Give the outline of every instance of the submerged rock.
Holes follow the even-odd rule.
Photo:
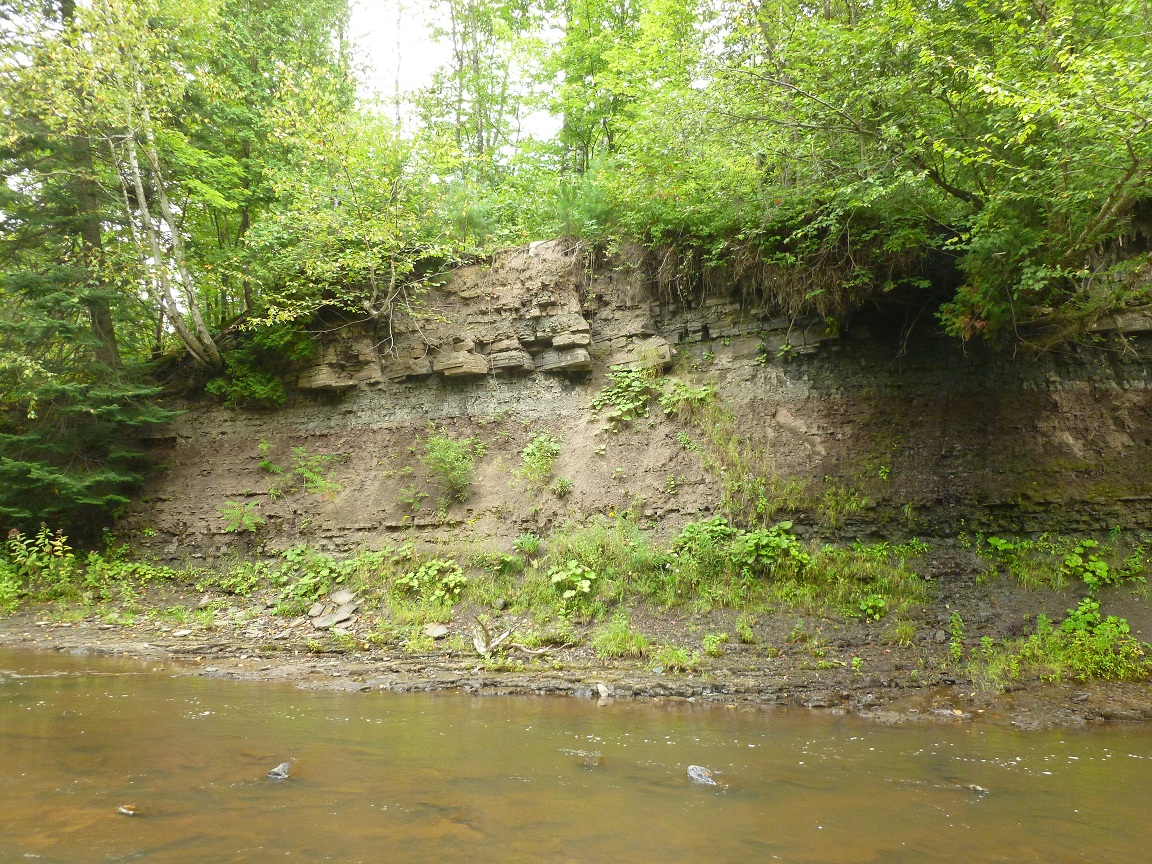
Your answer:
[[[283,780],[288,778],[291,766],[291,762],[283,762],[268,772],[267,777],[274,780]]]
[[[694,782],[706,785],[717,785],[712,772],[703,766],[691,765],[687,767],[687,776]]]

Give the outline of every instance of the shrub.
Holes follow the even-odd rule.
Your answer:
[[[608,373],[609,384],[593,399],[591,406],[594,412],[604,411],[610,429],[614,430],[622,425],[647,414],[650,401],[658,395],[660,391],[657,385],[661,374],[659,369],[654,367],[635,369],[622,369]]]
[[[394,580],[393,587],[403,593],[413,595],[421,601],[435,605],[450,605],[456,601],[466,584],[467,580],[458,564],[454,562],[440,559],[435,559],[423,563],[414,571],[403,574]]]
[[[540,538],[530,533],[524,533],[519,536],[514,544],[515,550],[528,558],[536,555],[540,548],[541,542]]]
[[[17,529],[10,529],[6,544],[9,558],[17,574],[30,582],[40,582],[54,585],[68,582],[75,571],[75,557],[66,537],[61,530],[53,532],[43,523],[33,539]]]
[[[531,439],[521,452],[521,465],[519,476],[530,483],[540,486],[545,485],[550,477],[555,463],[560,453],[560,441],[558,437],[549,433],[539,433]]]
[[[560,498],[565,498],[570,494],[573,488],[573,482],[565,478],[557,478],[550,488],[555,495]]]
[[[293,464],[292,471],[299,478],[304,491],[323,496],[339,491],[340,485],[331,479],[331,466],[340,457],[336,454],[309,454],[305,446],[292,448]]]
[[[273,579],[281,588],[280,601],[275,610],[276,614],[292,616],[302,614],[315,600],[331,591],[335,584],[344,583],[356,565],[354,561],[338,562],[302,544],[285,551],[282,556],[284,562]]]
[[[547,575],[550,583],[559,595],[561,601],[565,606],[574,607],[578,605],[583,597],[591,594],[593,583],[597,578],[595,571],[575,560],[568,560],[564,564],[553,567]]]
[[[730,637],[728,633],[706,634],[702,641],[704,652],[707,656],[718,657],[723,656],[725,652],[724,646],[730,641]]]
[[[769,528],[743,533],[734,538],[730,548],[734,563],[744,575],[775,575],[779,572],[788,573],[801,573],[811,564],[811,557],[800,541],[790,533],[792,522],[782,522]]]
[[[757,620],[750,618],[742,617],[737,620],[736,625],[737,637],[742,644],[755,644],[759,641],[753,629]]]
[[[879,621],[886,613],[887,604],[884,598],[876,594],[870,594],[859,602],[858,607],[866,620],[875,621]]]
[[[256,509],[257,505],[253,502],[244,504],[234,501],[226,501],[219,509],[219,513],[225,524],[224,530],[229,533],[246,532],[254,532],[266,522]]]
[[[685,648],[673,645],[661,647],[652,658],[652,668],[662,667],[665,672],[690,672],[698,670],[700,658],[698,654],[694,653],[690,654]]]
[[[14,566],[7,561],[0,559],[0,612],[12,611],[17,605],[22,592],[20,579]]]
[[[485,443],[474,437],[458,440],[452,438],[442,431],[426,439],[423,443],[423,454],[419,459],[444,487],[445,497],[463,501],[467,496],[467,490],[473,478],[476,460],[486,453]]]

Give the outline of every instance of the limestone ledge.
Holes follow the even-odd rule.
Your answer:
[[[588,277],[578,247],[565,241],[551,241],[497,255],[493,261],[457,269],[446,285],[431,292],[417,316],[398,311],[386,325],[356,322],[326,329],[315,363],[299,372],[296,383],[299,390],[341,392],[359,387],[440,377],[446,379],[543,374],[583,378],[598,365],[607,369],[652,365],[670,368],[680,345],[709,342],[717,353],[787,357],[812,352],[840,335],[822,321],[781,319],[724,297],[705,297],[692,304],[658,300],[642,271],[621,266]]]

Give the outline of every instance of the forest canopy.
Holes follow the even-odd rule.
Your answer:
[[[179,364],[225,402],[271,406],[287,398],[278,373],[310,350],[306,326],[322,306],[379,323],[454,263],[514,244],[563,235],[606,247],[627,239],[666,253],[679,290],[724,283],[786,313],[842,318],[864,303],[921,297],[954,337],[1041,350],[1086,337],[1103,318],[1151,308],[1152,7],[1138,0],[901,0],[798,2],[787,0],[425,0],[448,59],[425,87],[405,95],[403,113],[362,97],[361,60],[349,40],[347,0],[10,0],[0,8],[0,402],[0,517],[15,524],[102,518],[121,504],[144,468],[133,434],[169,416],[155,405],[157,363]],[[548,135],[530,117],[552,117]]]

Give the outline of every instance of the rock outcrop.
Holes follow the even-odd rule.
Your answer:
[[[656,365],[716,387],[740,433],[761,446],[766,470],[803,486],[814,507],[794,516],[798,530],[839,531],[842,537],[956,533],[962,529],[1104,531],[1115,525],[1152,529],[1152,336],[1140,315],[1112,321],[1116,349],[1014,358],[973,343],[963,345],[885,310],[861,312],[842,327],[818,320],[790,320],[733,292],[670,295],[630,250],[591,267],[583,250],[567,241],[549,241],[461,268],[420,299],[419,317],[401,307],[389,322],[325,321],[315,364],[299,372],[297,398],[277,413],[235,411],[207,401],[193,403],[155,448],[164,466],[120,528],[168,559],[218,556],[239,545],[279,548],[303,541],[334,550],[384,544],[406,535],[507,545],[522,530],[540,534],[591,513],[633,512],[666,530],[715,512],[724,486],[697,446],[703,431],[682,426],[657,411],[611,435],[590,406],[612,368]],[[465,502],[446,499],[420,460],[420,443],[433,427],[485,441],[487,448]],[[333,489],[321,495],[286,491],[284,479],[260,470],[260,442],[287,471],[299,453],[332,455]],[[541,431],[563,442],[554,475],[572,483],[563,497],[518,479],[520,452]],[[257,535],[240,539],[225,532],[219,508],[226,500],[256,503],[266,524]],[[843,500],[856,502],[846,519],[832,519],[825,513]]]

